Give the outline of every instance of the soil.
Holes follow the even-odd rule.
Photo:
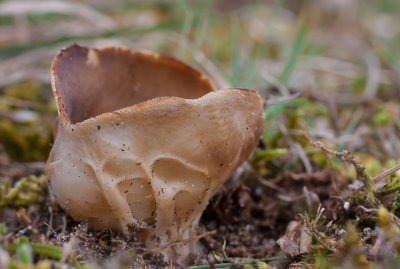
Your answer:
[[[320,203],[326,210],[324,217],[330,220],[339,222],[338,215],[345,219],[346,213],[343,208],[343,199],[336,195],[338,186],[332,184],[332,173],[327,169],[311,174],[283,171],[276,176],[267,179],[267,183],[254,171],[246,165],[246,169],[227,182],[211,200],[200,221],[199,233],[211,232],[200,240],[204,252],[195,260],[195,264],[207,264],[211,262],[228,262],[237,261],[242,258],[251,259],[264,259],[270,257],[281,257],[273,263],[279,267],[284,268],[300,259],[300,255],[290,255],[282,252],[277,240],[284,235],[289,223],[293,221],[300,221],[299,213],[307,212],[311,215],[315,214]],[[170,265],[163,263],[161,255],[155,254],[140,255],[145,251],[135,238],[127,239],[122,235],[109,230],[97,231],[90,229],[83,223],[77,223],[61,209],[47,191],[47,186],[43,186],[43,199],[40,203],[17,209],[6,207],[3,215],[8,231],[3,239],[15,244],[20,236],[27,236],[31,242],[39,242],[59,246],[71,256],[76,255],[82,261],[94,263],[103,261],[123,263],[140,268],[146,266],[150,268],[159,268]],[[22,176],[34,173],[39,174],[43,172],[39,165],[33,170],[20,164],[14,167],[12,163],[7,164],[3,162],[1,171],[16,180]]]

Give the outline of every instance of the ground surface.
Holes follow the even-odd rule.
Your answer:
[[[400,264],[399,176],[395,169],[400,159],[400,84],[400,2],[396,0],[378,1],[268,1],[134,1],[65,1],[51,5],[39,2],[0,1],[0,262],[0,268],[63,268],[67,265],[73,268],[151,268],[174,267],[173,263],[165,265],[160,255],[145,249],[138,242],[111,231],[93,231],[84,223],[74,222],[48,193],[44,167],[53,139],[53,129],[57,115],[51,91],[49,70],[52,59],[60,49],[75,42],[88,47],[120,46],[135,49],[145,49],[167,54],[191,64],[208,75],[218,88],[237,87],[257,89],[266,99],[263,135],[255,151],[212,199],[202,217],[198,233],[202,253],[193,263],[202,268],[235,268],[292,268],[399,268]]]

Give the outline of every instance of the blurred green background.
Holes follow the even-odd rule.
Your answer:
[[[304,130],[313,135],[340,149],[346,148],[361,153],[372,153],[382,161],[400,158],[398,93],[400,80],[400,2],[396,0],[375,1],[371,0],[247,1],[241,0],[193,1],[117,1],[93,0],[89,1],[0,1],[0,152],[7,153],[7,158],[20,161],[44,161],[50,149],[55,116],[55,107],[52,100],[49,69],[53,58],[59,50],[73,43],[91,47],[115,46],[149,50],[167,54],[189,63],[208,74],[219,88],[239,87],[256,89],[273,102],[274,98],[287,97],[295,93],[300,94],[296,100],[268,106],[265,115],[266,126],[263,140],[266,148],[287,147],[295,154],[289,158],[303,160],[303,168],[310,170],[311,166],[302,156],[313,152],[300,153],[297,130]]]
[[[52,144],[57,113],[51,90],[50,67],[53,59],[61,49],[75,43],[83,46],[99,48],[109,46],[125,47],[134,50],[148,50],[169,55],[187,62],[207,74],[218,88],[238,87],[258,90],[265,97],[264,130],[261,141],[249,161],[260,176],[269,179],[285,171],[310,175],[317,171],[335,171],[338,185],[342,183],[344,193],[349,189],[347,185],[355,176],[355,172],[335,158],[330,159],[320,150],[310,145],[304,133],[323,142],[327,147],[338,151],[349,150],[358,157],[371,175],[376,175],[398,164],[400,157],[400,0],[277,0],[273,1],[239,0],[181,0],[117,1],[97,0],[75,1],[0,1],[0,180],[1,206],[25,206],[34,204],[48,196],[37,190],[39,184],[43,190],[47,187],[45,177],[27,177],[11,188],[18,178],[32,174],[41,175]],[[398,263],[398,243],[400,232],[397,226],[393,226],[388,213],[381,208],[378,221],[374,211],[368,211],[374,220],[365,227],[381,233],[374,228],[377,222],[388,235],[387,245],[397,245],[397,255],[393,247],[384,249],[386,265],[393,262],[394,269]],[[365,265],[366,256],[359,254],[357,231],[350,225],[346,241],[332,231],[348,228],[341,226],[326,229],[329,236],[338,237],[338,244],[343,246],[342,258],[348,253]],[[390,190],[385,206],[398,215],[400,210],[400,182],[398,174],[393,174],[384,184],[376,185],[376,194],[383,198],[382,190]],[[316,268],[331,268],[326,253],[316,250],[311,259]],[[49,247],[44,254],[58,259],[62,250]],[[19,191],[31,183],[35,186],[26,192]],[[22,238],[18,244],[25,246],[30,242]],[[359,216],[351,220],[357,224]]]

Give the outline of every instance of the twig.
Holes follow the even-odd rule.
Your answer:
[[[329,159],[328,153],[324,152],[323,153],[324,155],[327,160],[328,160],[331,172],[330,174],[331,184],[334,192],[336,195],[339,191],[339,190],[336,183],[335,176],[335,172],[333,167],[333,163],[331,159],[330,157]]]
[[[379,195],[379,197],[387,195],[392,194],[400,190],[400,186],[396,186],[398,187],[388,188],[390,189],[384,189],[380,191],[375,192],[378,197]]]
[[[377,183],[386,177],[400,169],[400,164],[399,164],[379,174],[372,179],[374,183]],[[400,189],[397,187],[393,187],[395,188],[392,188],[380,191],[375,191],[376,194],[382,196],[392,193],[393,193]],[[361,189],[361,187],[356,190],[357,191]]]
[[[380,209],[372,208],[367,208],[361,205],[360,205],[356,208],[360,208],[366,212],[370,213],[373,212],[378,212],[379,210]],[[387,213],[393,218],[393,219],[397,225],[398,226],[400,226],[400,218],[398,217],[394,214],[390,212]]]
[[[357,178],[363,182],[366,192],[366,200],[367,204],[371,207],[377,207],[378,201],[375,195],[374,188],[374,182],[367,172],[366,169],[357,158],[353,156],[350,152],[346,151],[339,152],[331,150],[327,148],[319,141],[315,141],[308,136],[304,131],[303,134],[309,141],[314,147],[318,148],[327,153],[335,157],[344,162],[352,165],[355,169]]]
[[[196,241],[211,234],[213,234],[217,231],[214,230],[214,231],[207,232],[194,237],[189,238],[185,239],[177,240],[173,242],[157,247],[146,251],[142,253],[139,254],[144,255],[152,253],[157,252],[164,249],[172,246],[178,244],[184,243],[188,243],[192,241]]]
[[[384,178],[389,175],[395,172],[400,169],[400,164],[397,165],[379,174],[372,179],[375,182],[373,183],[377,183]]]
[[[279,192],[284,194],[288,192],[283,188],[267,180],[260,176],[257,176],[257,180],[262,184],[267,187],[275,190]]]

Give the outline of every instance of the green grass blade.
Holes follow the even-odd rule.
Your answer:
[[[306,42],[307,36],[306,25],[301,19],[298,24],[295,37],[290,50],[289,56],[285,64],[285,65],[284,69],[279,77],[279,80],[284,87],[288,87],[289,84],[296,64],[300,55],[303,51]]]
[[[356,110],[351,119],[348,125],[344,131],[342,135],[342,136],[346,137],[345,138],[338,146],[336,150],[339,152],[341,152],[346,147],[348,140],[347,136],[348,136],[353,133],[356,128],[356,127],[360,120],[362,115],[361,110]]]
[[[0,224],[0,235],[5,235],[7,232],[7,227],[5,223],[3,222],[1,223]]]
[[[240,31],[239,24],[237,20],[234,20],[232,24],[232,72],[231,83],[232,87],[240,87],[240,76],[241,72],[240,67],[240,52],[239,48],[240,36]]]
[[[16,250],[15,257],[16,255],[16,260],[26,265],[31,265],[33,262],[33,252],[31,244],[29,243],[29,239],[25,237],[21,237],[17,246],[16,245]]]
[[[204,265],[192,266],[188,269],[204,269],[217,268],[232,269],[243,268],[242,265],[250,265],[254,267],[254,268],[258,268],[270,261],[279,260],[285,258],[282,256],[275,256],[277,257],[273,257],[261,260],[253,261],[234,262],[230,263],[225,263],[209,265]]]
[[[193,26],[195,17],[193,13],[184,1],[180,0],[178,0],[177,3],[183,11],[185,15],[184,18],[182,25],[181,33],[182,37],[180,41],[179,40],[177,56],[180,59],[184,60],[186,46],[187,40],[185,39],[189,37],[190,30],[194,27]]]
[[[62,253],[60,248],[54,246],[38,243],[31,243],[33,250],[34,253],[38,255],[43,255],[59,260],[62,258]]]
[[[205,18],[203,22],[202,22],[200,27],[201,28],[197,27],[196,34],[194,42],[194,50],[192,51],[197,51],[201,50],[205,40],[206,34],[208,27],[208,18]],[[193,54],[191,54],[191,62],[193,63],[195,62],[193,58],[194,58]]]
[[[244,72],[243,81],[241,85],[241,87],[246,88],[251,88],[251,86],[254,80],[256,72],[255,73],[255,68],[257,60],[258,58],[259,60],[259,55],[258,51],[256,51],[250,54],[252,55],[246,60],[245,67],[243,71]]]

